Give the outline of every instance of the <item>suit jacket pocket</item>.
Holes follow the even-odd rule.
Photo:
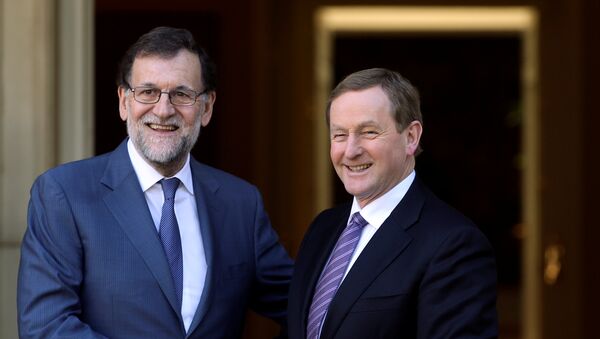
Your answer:
[[[350,311],[351,313],[364,312],[389,311],[404,309],[402,308],[407,308],[410,302],[410,298],[409,294],[405,293],[400,294],[381,296],[365,297],[359,298]]]

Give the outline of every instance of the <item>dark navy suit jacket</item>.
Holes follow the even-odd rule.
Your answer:
[[[486,238],[470,221],[438,199],[416,178],[405,196],[378,230],[360,255],[343,281],[330,305],[321,333],[321,339],[384,338],[497,338],[496,289],[496,275],[494,255]],[[337,239],[346,225],[352,205],[348,204],[322,212],[313,222],[306,234],[296,259],[296,266],[291,284],[288,311],[289,334],[291,339],[305,338],[307,317],[316,283]]]
[[[201,231],[208,265],[205,288],[190,329],[186,335],[176,299],[168,264],[143,193],[123,142],[113,153],[59,166],[41,175],[33,184],[28,214],[28,227],[22,244],[18,283],[18,310],[19,334],[24,338],[240,338],[247,307],[283,323],[285,318],[286,299],[292,267],[291,261],[279,242],[264,210],[260,195],[255,187],[240,179],[192,160],[190,162]]]

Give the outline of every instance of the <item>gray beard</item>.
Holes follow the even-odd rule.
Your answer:
[[[144,122],[138,120],[137,125],[131,119],[127,119],[127,131],[134,145],[146,160],[157,165],[166,166],[173,165],[183,160],[192,149],[196,142],[199,136],[201,124],[199,119],[190,134],[182,136],[178,141],[165,143],[167,142],[158,137],[150,137],[141,132],[145,127]]]

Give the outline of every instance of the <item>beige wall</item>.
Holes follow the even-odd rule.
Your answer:
[[[37,175],[57,163],[83,157],[92,154],[92,124],[93,118],[91,89],[93,3],[85,0],[0,0],[0,235],[0,338],[16,338],[16,276],[18,264],[20,242],[26,227],[26,212],[30,186]]]

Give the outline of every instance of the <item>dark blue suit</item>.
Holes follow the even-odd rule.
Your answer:
[[[378,230],[357,259],[332,300],[321,333],[321,339],[406,338],[434,339],[439,338],[497,338],[496,289],[496,276],[494,255],[485,237],[470,221],[438,199],[416,178],[405,196]],[[307,316],[316,283],[335,243],[347,222],[351,208],[350,204],[325,211],[316,218],[306,234],[296,259],[296,266],[290,289],[288,312],[289,336],[293,339],[305,338]]]
[[[242,180],[194,160],[190,162],[201,230],[208,267],[205,287],[193,321],[186,336],[176,299],[168,264],[143,193],[123,142],[113,153],[59,166],[41,175],[32,186],[28,217],[28,228],[23,240],[18,285],[18,309],[19,331],[22,338],[236,338],[240,337],[247,307],[280,322],[285,322],[286,297],[291,273],[291,262],[271,226],[256,188]]]

